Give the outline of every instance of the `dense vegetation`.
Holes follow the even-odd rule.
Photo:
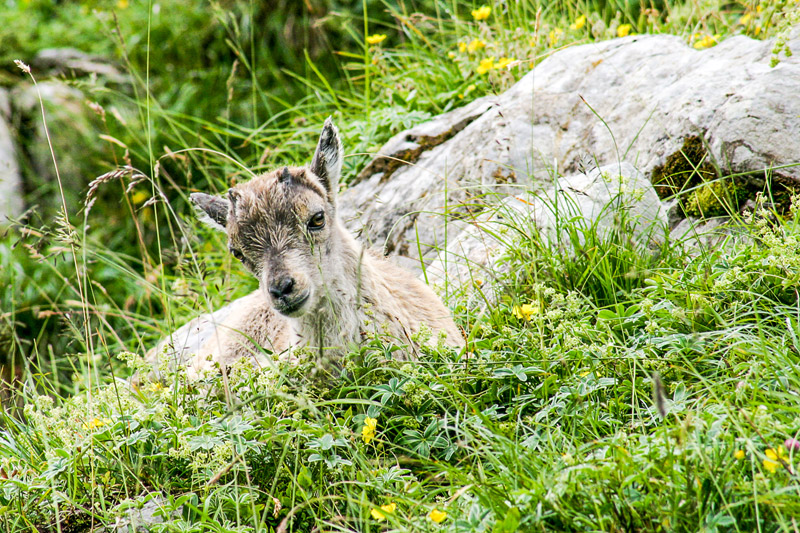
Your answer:
[[[0,421],[0,522],[3,531],[88,531],[155,503],[170,520],[157,531],[514,531],[519,530],[794,531],[800,510],[800,489],[795,468],[800,450],[798,303],[800,207],[732,215],[733,237],[716,249],[688,248],[653,227],[652,240],[629,240],[624,215],[611,233],[565,217],[566,240],[560,250],[551,250],[534,229],[510,217],[506,274],[492,281],[501,298],[482,298],[482,281],[449,294],[448,302],[470,341],[465,354],[432,347],[418,365],[392,361],[393,346],[369,341],[335,370],[317,368],[312,357],[293,367],[280,362],[258,373],[245,364],[193,384],[180,369],[159,382],[127,383],[149,346],[188,318],[245,293],[255,285],[226,252],[223,238],[194,223],[185,200],[191,190],[223,190],[253,171],[307,161],[324,117],[334,114],[347,145],[346,176],[351,179],[389,135],[490,92],[500,92],[560,47],[636,33],[676,32],[697,48],[710,47],[733,33],[779,40],[798,15],[797,2],[516,2],[488,4],[427,0],[417,2],[309,0],[305,2],[63,2],[32,0],[0,4],[0,83],[20,87],[33,79],[12,65],[43,47],[68,45],[115,59],[127,79],[80,78],[69,81],[93,106],[79,132],[59,128],[56,108],[49,123],[56,165],[69,161],[73,171],[62,188],[57,176],[25,167],[31,211],[0,240],[0,363],[13,392],[6,391]],[[34,142],[39,130],[31,122],[16,124],[20,137]]]

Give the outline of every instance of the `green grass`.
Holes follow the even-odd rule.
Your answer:
[[[652,229],[651,239],[630,239],[623,208],[610,231],[563,214],[558,223],[563,239],[556,249],[534,227],[512,217],[504,237],[507,272],[491,282],[501,291],[497,301],[479,298],[480,286],[453,292],[448,302],[470,339],[465,355],[441,346],[426,349],[420,363],[393,362],[393,346],[369,340],[337,370],[317,368],[312,359],[256,371],[245,364],[193,384],[180,369],[133,387],[124,379],[142,368],[144,351],[181,323],[251,290],[255,282],[231,261],[221,236],[194,223],[185,199],[193,189],[222,191],[252,171],[308,161],[323,118],[333,113],[347,145],[346,178],[354,177],[378,146],[396,132],[488,93],[501,92],[559,47],[615,37],[624,23],[634,32],[674,32],[693,45],[706,35],[743,33],[761,38],[781,34],[788,4],[674,3],[653,6],[608,2],[507,3],[482,22],[472,20],[473,4],[453,1],[409,3],[326,2],[328,19],[349,37],[333,60],[296,55],[267,77],[289,85],[272,91],[248,68],[269,43],[252,41],[245,22],[250,3],[222,6],[201,22],[230,38],[209,70],[186,59],[198,76],[181,85],[170,80],[156,53],[142,55],[149,30],[137,10],[127,49],[92,45],[130,55],[131,89],[83,87],[108,110],[96,133],[112,136],[128,147],[106,146],[96,176],[128,159],[141,170],[99,182],[90,213],[76,207],[68,213],[70,225],[43,210],[40,225],[12,229],[0,244],[0,348],[16,366],[4,365],[4,379],[17,379],[0,412],[0,531],[90,531],[151,500],[175,517],[155,531],[770,531],[795,531],[800,502],[794,442],[800,433],[799,412],[800,212],[796,209],[737,217],[739,235],[717,250],[689,249]],[[204,82],[230,75],[232,91],[203,98]],[[514,58],[510,68],[476,73],[481,59]],[[364,45],[365,32],[388,34],[382,44]],[[181,28],[179,15],[170,15],[159,32]],[[440,524],[428,517],[434,509],[448,513]],[[478,39],[485,45],[472,52],[460,48]],[[149,86],[142,59],[154,65]],[[77,15],[75,29],[91,24]],[[193,36],[184,46],[202,44]]]
[[[511,303],[499,304],[461,322],[473,335],[468,358],[444,348],[426,350],[422,364],[394,363],[390,346],[370,342],[344,360],[344,369],[331,377],[309,360],[296,367],[280,365],[257,372],[245,364],[235,366],[224,383],[217,377],[189,384],[181,371],[169,374],[164,384],[146,382],[131,390],[126,382],[97,385],[65,400],[31,393],[25,396],[24,421],[5,415],[2,441],[3,503],[8,531],[49,523],[57,515],[63,528],[90,523],[110,523],[124,509],[158,496],[167,508],[184,512],[165,531],[237,530],[244,526],[268,532],[286,520],[294,531],[309,531],[313,525],[368,531],[384,526],[370,515],[372,509],[395,502],[397,508],[387,521],[396,531],[441,530],[693,530],[699,527],[746,531],[789,529],[800,504],[793,452],[785,452],[785,466],[765,455],[800,433],[793,394],[799,388],[796,281],[800,273],[798,217],[777,224],[757,215],[753,223],[756,240],[730,245],[724,250],[693,257],[674,251],[625,294],[624,303],[599,309],[585,293],[563,290],[551,279],[508,279],[508,295],[518,302],[537,302],[529,320],[514,317]],[[545,272],[559,261],[534,239],[516,242],[520,250],[534,247],[540,253],[532,266]],[[366,444],[362,431],[368,416],[377,420],[375,438]],[[634,264],[640,249],[618,249],[618,261]],[[440,526],[425,517],[434,507],[449,514]],[[531,261],[527,255],[509,259],[513,272]],[[587,271],[606,260],[587,255]],[[142,364],[138,355],[122,354],[134,368]],[[48,377],[33,377],[46,392]],[[599,245],[615,238],[598,236]],[[664,390],[653,385],[658,374]]]

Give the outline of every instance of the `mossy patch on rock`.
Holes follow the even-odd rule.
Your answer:
[[[677,207],[682,215],[701,218],[723,216],[737,212],[744,201],[750,196],[755,196],[755,190],[750,194],[749,190],[741,180],[728,177],[721,177],[712,162],[704,141],[700,136],[694,135],[685,138],[681,149],[668,156],[664,164],[655,168],[651,175],[651,181],[659,197],[663,199],[676,197],[678,201]]]
[[[711,181],[716,178],[716,170],[709,160],[708,153],[702,139],[697,135],[686,137],[680,150],[668,156],[664,164],[653,169],[651,176],[651,181],[657,193],[661,199],[671,198],[704,182]]]
[[[727,215],[738,210],[740,203],[740,197],[744,191],[729,178],[715,181],[702,185],[691,193],[687,198],[684,207],[685,215],[701,218],[706,218]]]
[[[681,217],[686,216],[705,218],[730,215],[737,212],[748,200],[753,199],[760,193],[769,198],[770,205],[779,212],[785,212],[789,207],[792,195],[797,193],[799,188],[797,181],[777,173],[763,171],[753,172],[743,172],[738,169],[727,169],[731,176],[721,177],[712,162],[702,138],[696,135],[686,137],[680,150],[668,156],[664,164],[654,168],[651,175],[651,181],[660,199],[678,198],[677,208]]]

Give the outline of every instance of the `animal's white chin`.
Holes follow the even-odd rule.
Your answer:
[[[310,294],[310,289],[291,297],[271,298],[273,307],[281,314],[288,317],[295,318],[302,316],[307,311]]]

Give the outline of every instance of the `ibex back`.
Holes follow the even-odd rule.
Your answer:
[[[241,357],[259,357],[260,352],[253,343],[277,353],[290,353],[293,348],[303,346],[313,347],[325,358],[336,359],[367,336],[378,333],[410,348],[399,352],[400,357],[413,358],[418,350],[416,334],[425,326],[431,330],[433,343],[441,333],[448,345],[460,348],[464,341],[448,310],[432,290],[408,272],[364,249],[344,227],[337,215],[336,199],[344,154],[337,130],[329,118],[325,123],[310,167],[285,167],[256,177],[229,190],[226,198],[200,193],[191,194],[191,199],[200,210],[204,220],[227,233],[229,250],[259,281],[260,289],[237,302],[226,316],[217,316],[213,335],[200,346],[177,351],[193,372],[200,372],[215,362],[226,365]],[[175,333],[172,343],[181,343],[181,336]]]

